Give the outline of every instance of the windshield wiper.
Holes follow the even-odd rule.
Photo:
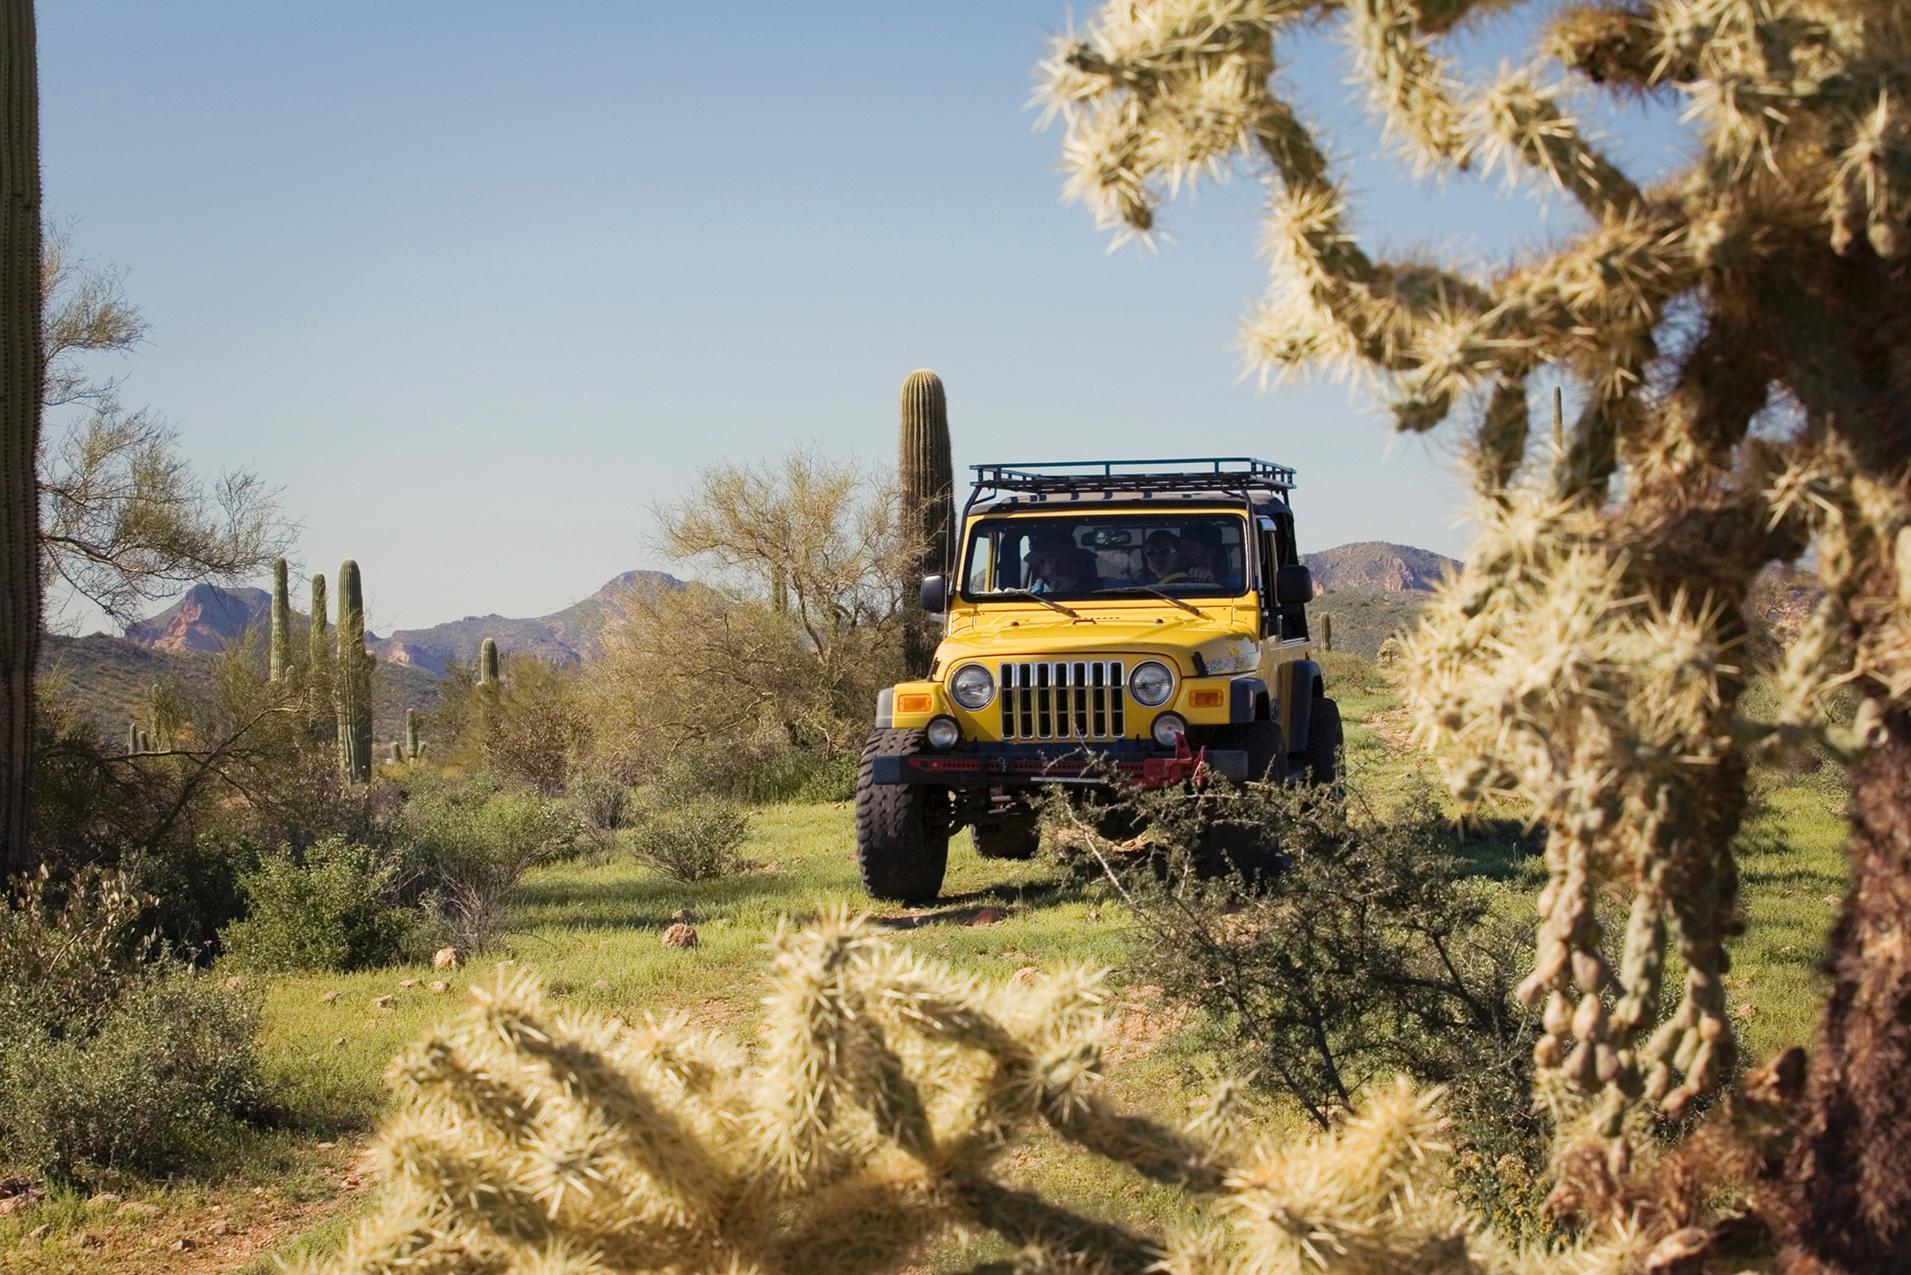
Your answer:
[[[1203,616],[1204,612],[1178,597],[1155,587],[1138,583],[1118,587],[1106,588],[1095,590],[1095,596],[1107,596],[1142,593],[1149,594],[1167,601],[1196,616]]]
[[[1052,609],[1076,619],[1081,619],[1080,613],[1030,589],[1017,588],[997,591],[1000,595],[1012,597],[1024,598],[1038,602]]]

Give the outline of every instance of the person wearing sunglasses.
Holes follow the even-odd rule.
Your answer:
[[[1141,582],[1152,584],[1211,582],[1213,578],[1211,572],[1190,562],[1184,554],[1180,539],[1171,531],[1160,529],[1149,534],[1143,547],[1144,571]]]

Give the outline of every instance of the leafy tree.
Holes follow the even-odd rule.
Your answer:
[[[1537,971],[1521,992],[1543,1011],[1540,1095],[1569,1123],[1585,1110],[1605,1137],[1638,1129],[1650,1110],[1677,1117],[1732,1069],[1735,1057],[1721,978],[1737,916],[1731,841],[1741,819],[1751,750],[1818,738],[1852,763],[1852,884],[1831,941],[1834,983],[1790,1153],[1786,1248],[1796,1270],[1851,1271],[1911,1267],[1911,807],[1911,419],[1911,120],[1911,11],[1892,0],[1672,0],[1574,5],[1550,15],[1534,64],[1469,88],[1441,45],[1473,13],[1510,6],[1466,0],[1379,0],[1347,5],[1273,0],[1123,1],[1056,45],[1042,72],[1046,101],[1066,119],[1070,193],[1124,233],[1150,233],[1162,195],[1236,163],[1265,180],[1272,287],[1244,337],[1262,371],[1317,364],[1378,379],[1404,431],[1465,418],[1483,529],[1463,576],[1445,589],[1405,659],[1426,732],[1446,749],[1461,793],[1517,792],[1531,801],[1550,831]],[[1358,243],[1335,167],[1276,84],[1282,40],[1328,16],[1340,19],[1373,112],[1420,167],[1504,175],[1562,190],[1579,208],[1574,231],[1480,274],[1420,256],[1386,259]],[[1759,570],[1807,549],[1825,599],[1781,661],[1781,711],[1764,721],[1741,712],[1743,601]],[[1687,166],[1650,186],[1626,174],[1567,109],[1593,92],[1682,106],[1696,134]],[[1555,452],[1528,446],[1527,381],[1548,367],[1577,381],[1584,402]],[[1605,953],[1593,898],[1608,883],[1628,889],[1633,906],[1619,963]],[[1667,946],[1675,938],[1688,975],[1670,1018],[1656,1017]],[[1856,730],[1830,726],[1833,693],[1847,684],[1863,692]]]
[[[90,356],[131,351],[146,335],[146,318],[125,298],[120,274],[75,259],[67,234],[55,230],[46,239],[41,276],[45,367],[44,404],[49,409],[75,409],[39,470],[44,572],[122,623],[135,618],[142,607],[198,580],[241,580],[256,574],[289,546],[292,530],[281,516],[275,491],[249,470],[223,473],[208,486],[180,453],[176,428],[147,409],[129,410],[120,403],[115,381],[96,379],[86,364]]]
[[[683,589],[632,593],[624,616],[607,637],[606,661],[594,674],[602,694],[623,707],[599,713],[600,720],[630,723],[623,750],[653,759],[657,749],[707,741],[760,742],[766,737],[831,756],[861,743],[878,689],[900,671],[901,627],[898,584],[914,566],[890,499],[854,467],[797,451],[771,466],[720,465],[704,472],[690,495],[659,510],[661,549],[673,559],[707,569],[706,582]]]

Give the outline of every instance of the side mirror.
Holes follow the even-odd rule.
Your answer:
[[[1281,606],[1304,604],[1313,599],[1313,588],[1310,569],[1303,565],[1282,565],[1277,568],[1275,587],[1276,603]]]
[[[923,610],[938,613],[945,610],[947,603],[947,588],[945,576],[939,574],[926,577],[921,582],[919,590],[919,605]]]

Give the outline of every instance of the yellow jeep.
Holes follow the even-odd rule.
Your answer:
[[[935,898],[941,888],[951,833],[966,825],[984,858],[1029,858],[1038,834],[1029,790],[1040,785],[1172,784],[1213,780],[1337,783],[1342,734],[1338,708],[1325,694],[1320,667],[1307,657],[1311,576],[1297,554],[1290,507],[1294,470],[1250,457],[980,465],[963,515],[954,573],[922,581],[921,606],[944,616],[944,634],[926,679],[898,684],[879,695],[876,727],[861,757],[856,794],[857,855],[865,888],[875,898],[916,902]]]

